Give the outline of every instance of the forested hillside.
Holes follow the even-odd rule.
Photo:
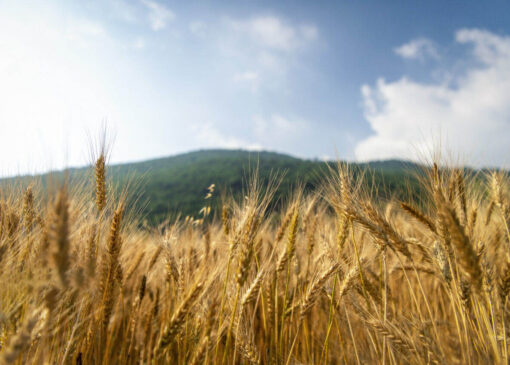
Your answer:
[[[333,161],[328,163],[316,160],[305,160],[274,152],[252,152],[240,150],[202,150],[168,157],[133,163],[109,166],[108,177],[114,187],[125,186],[129,183],[131,196],[149,223],[161,222],[162,218],[179,214],[197,216],[201,208],[206,204],[215,207],[220,203],[222,194],[237,196],[242,192],[247,177],[257,171],[263,184],[272,178],[281,178],[281,182],[273,203],[276,208],[284,197],[290,197],[290,193],[299,186],[307,190],[319,188],[321,184],[330,174],[330,168],[335,169],[337,163]],[[365,173],[365,187],[371,190],[375,197],[385,199],[394,196],[403,200],[411,194],[416,195],[418,187],[416,176],[423,169],[418,165],[408,162],[392,160],[386,161],[372,162],[368,164],[350,164],[355,177],[360,173]],[[83,174],[90,174],[92,170],[85,168],[69,170],[71,180],[82,181]],[[212,199],[204,200],[210,184],[215,184],[215,190]],[[49,175],[42,176],[42,182],[46,183]],[[56,176],[63,176],[60,171]]]

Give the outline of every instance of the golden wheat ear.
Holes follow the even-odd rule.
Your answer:
[[[68,286],[68,279],[67,275],[70,267],[70,256],[69,252],[70,248],[70,243],[69,232],[70,228],[69,207],[67,187],[63,187],[58,192],[54,203],[53,214],[53,224],[51,225],[51,229],[54,247],[53,258],[61,284],[64,288]]]
[[[167,346],[169,346],[172,342],[176,340],[176,336],[180,333],[185,322],[187,315],[191,310],[196,301],[199,297],[202,292],[204,285],[201,283],[197,283],[192,289],[188,294],[188,295],[175,312],[170,321],[165,328],[158,343],[156,347],[156,353],[162,354]]]
[[[119,258],[122,244],[121,231],[122,216],[124,211],[124,205],[120,203],[113,215],[111,222],[109,234],[107,241],[106,248],[103,258],[103,266],[100,281],[100,294],[102,298],[101,304],[102,314],[101,322],[102,334],[106,335],[107,329],[114,306],[116,300],[115,295],[115,291],[119,283],[118,276],[120,265]]]
[[[98,212],[102,212],[105,207],[106,203],[106,157],[102,151],[100,155],[97,159],[95,163],[95,179],[96,187],[95,191],[96,199],[96,205]]]

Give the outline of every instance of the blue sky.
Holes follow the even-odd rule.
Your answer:
[[[25,173],[88,163],[90,143],[87,135],[96,136],[105,120],[115,136],[111,162],[140,160],[204,148],[237,148],[273,150],[307,158],[341,158],[351,160],[398,158],[418,160],[440,145],[468,164],[507,166],[510,149],[510,3],[506,1],[210,1],[117,0],[85,1],[0,1],[0,152],[2,159],[0,174]]]

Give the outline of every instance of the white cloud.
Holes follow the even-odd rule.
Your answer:
[[[81,18],[76,19],[68,15],[60,18],[62,12],[55,11],[45,3],[42,10],[35,5],[28,10],[23,5],[18,9],[7,9],[0,2],[0,48],[2,52],[0,59],[0,153],[2,160],[0,164],[0,176],[21,172],[34,172],[50,168],[61,168],[67,165],[78,165],[87,162],[87,156],[79,147],[84,145],[86,153],[86,144],[81,144],[88,126],[92,132],[104,117],[111,116],[114,104],[112,100],[107,77],[116,63],[105,64],[104,54],[115,46],[102,26],[97,23]],[[22,16],[12,16],[21,10]]]
[[[221,129],[211,122],[192,125],[191,130],[194,137],[201,148],[214,148],[243,149],[259,151],[266,149],[284,151],[289,151],[294,146],[305,138],[313,133],[313,131],[310,124],[298,118],[288,118],[277,113],[274,113],[267,116],[255,115],[244,124],[244,129],[242,136],[237,134],[232,134],[224,130],[225,126]]]
[[[66,39],[75,43],[83,47],[89,46],[95,42],[108,39],[108,35],[104,27],[100,24],[96,22],[86,19],[70,19],[66,27],[64,34]]]
[[[281,51],[292,51],[303,46],[308,43],[314,40],[318,37],[318,31],[316,27],[312,25],[302,25],[294,26],[285,22],[276,16],[261,16],[252,18],[248,20],[237,20],[231,21],[232,28],[237,32],[245,34],[260,46]]]
[[[234,81],[242,85],[246,85],[250,87],[252,91],[252,92],[256,92],[258,88],[260,81],[260,74],[254,71],[245,71],[247,72],[236,73],[234,76]]]
[[[302,60],[300,58],[304,52],[308,51],[318,38],[318,30],[314,25],[307,23],[291,22],[276,16],[255,16],[257,17],[235,19],[222,17],[220,31],[209,38],[217,41],[217,46],[223,57],[228,60],[224,65],[231,65],[235,71],[231,73],[237,85],[250,88],[253,93],[262,89],[267,90],[271,89],[279,93],[289,93],[286,84],[290,78],[290,73],[301,65]],[[240,70],[249,70],[249,72],[234,73]],[[216,30],[211,26],[211,31]]]
[[[212,123],[207,123],[194,126],[193,128],[195,132],[197,140],[202,148],[215,148],[238,149],[242,149],[259,151],[264,149],[262,145],[255,143],[233,136],[227,135],[218,130]]]
[[[318,137],[316,133],[317,131],[312,122],[303,119],[294,115],[290,116],[277,113],[273,113],[269,115],[256,115],[252,117],[251,124],[251,134],[256,141],[263,141],[265,146],[270,146],[272,150],[285,151],[293,151],[294,155],[304,157],[302,148],[296,149],[296,146],[303,146],[303,141],[311,141]]]
[[[206,35],[206,32],[207,28],[206,24],[200,21],[194,21],[189,24],[189,28],[191,32],[192,33],[197,36],[200,37],[202,37]]]
[[[428,39],[424,38],[419,38],[413,40],[394,49],[395,53],[404,58],[409,59],[415,59],[424,60],[427,58],[439,59],[439,54],[435,43]]]
[[[259,79],[259,74],[253,71],[247,71],[245,72],[236,74],[234,78],[237,81],[255,81]]]
[[[488,64],[496,63],[499,61],[505,61],[505,57],[510,57],[510,36],[503,37],[484,30],[476,29],[461,29],[456,34],[456,41],[463,44],[469,43],[473,43],[474,47],[474,52],[477,58],[481,61]]]
[[[175,15],[170,9],[163,5],[157,2],[149,0],[141,0],[144,5],[149,9],[149,19],[152,29],[156,31],[163,29],[167,26],[167,23],[175,19]]]
[[[269,118],[265,118],[258,116],[253,117],[255,127],[254,131],[256,135],[260,137],[264,137],[271,133],[282,135],[289,134],[293,134],[297,132],[304,126],[302,122],[292,121],[278,114],[272,114]]]
[[[456,34],[456,42],[473,45],[473,65],[468,68],[463,75],[449,75],[443,82],[428,84],[417,82],[404,77],[394,82],[388,82],[380,78],[374,87],[363,85],[362,90],[365,116],[375,134],[358,143],[355,150],[356,157],[361,160],[380,159],[397,157],[418,160],[421,154],[439,143],[444,143],[450,152],[458,153],[465,162],[475,165],[506,165],[510,159],[510,37],[496,35],[487,31],[475,29],[461,29]]]
[[[133,42],[132,47],[137,50],[141,50],[145,48],[146,44],[145,40],[141,37],[137,37]]]
[[[110,11],[113,16],[126,22],[132,24],[136,24],[138,21],[137,10],[133,3],[126,0],[104,0],[103,4],[106,4]]]
[[[286,68],[286,63],[282,57],[271,52],[265,51],[260,51],[254,58],[260,65],[269,70],[281,70]]]
[[[318,36],[318,31],[316,27],[311,25],[304,25],[300,26],[300,31],[305,40],[311,41],[315,40]]]
[[[306,134],[309,130],[309,124],[297,118],[290,119],[279,114],[274,113],[267,117],[263,117],[259,115],[253,117],[253,134],[260,140],[273,141],[272,145],[278,145],[278,140],[284,145],[286,142],[298,140]]]
[[[78,33],[90,36],[95,36],[93,37],[102,36],[106,34],[106,33],[103,27],[99,24],[85,19],[80,19],[82,20],[77,20],[73,21],[69,29],[70,33]]]

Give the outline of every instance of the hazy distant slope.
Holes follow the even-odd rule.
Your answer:
[[[285,196],[299,184],[307,189],[315,187],[324,179],[328,169],[326,163],[320,161],[304,160],[286,155],[272,152],[252,152],[240,150],[204,150],[163,158],[115,166],[111,170],[114,178],[122,180],[130,174],[142,179],[140,185],[140,201],[146,202],[149,219],[158,221],[170,213],[180,213],[186,215],[196,215],[203,205],[207,187],[213,183],[217,185],[216,203],[220,192],[230,191],[235,195],[241,192],[247,176],[258,166],[260,178],[265,182],[275,173],[283,174],[283,179],[275,199]],[[402,161],[393,160],[389,161],[372,162],[368,164],[373,171],[374,179],[379,190],[378,195],[385,197],[394,194],[401,196],[407,195],[409,180],[415,190],[415,180],[410,172],[417,169],[418,165]],[[365,169],[366,164],[354,165]]]
[[[299,182],[309,188],[316,185],[327,168],[324,163],[302,160],[285,155],[269,152],[250,152],[238,150],[206,150],[142,162],[115,166],[111,170],[115,179],[122,179],[131,174],[141,178],[140,190],[142,202],[147,202],[147,211],[153,219],[159,220],[169,213],[180,213],[186,215],[196,215],[203,205],[207,187],[213,183],[217,186],[215,195],[217,199],[221,192],[230,191],[235,195],[241,192],[247,177],[258,167],[260,178],[266,183],[270,176],[276,173],[283,174],[284,178],[278,195],[288,191]]]
[[[207,187],[214,183],[216,187],[215,198],[207,203],[218,204],[221,192],[228,192],[234,195],[241,193],[247,177],[258,167],[260,179],[266,183],[271,175],[278,174],[283,175],[283,179],[276,195],[275,205],[282,196],[289,196],[289,192],[299,185],[307,189],[317,187],[327,174],[328,168],[325,162],[314,160],[304,160],[283,154],[271,152],[252,152],[241,150],[203,150],[183,154],[139,162],[109,166],[108,174],[115,186],[125,186],[129,181],[134,188],[133,194],[138,197],[138,205],[143,208],[148,221],[158,222],[170,215],[196,215],[203,206]],[[369,166],[374,181],[373,190],[378,197],[386,198],[392,195],[403,198],[410,192],[416,195],[417,185],[413,173],[419,170],[419,165],[397,160],[371,162],[367,164],[353,164],[353,169],[363,171]],[[81,181],[84,174],[88,172],[86,168],[69,170],[71,177],[77,181]],[[329,164],[335,166],[334,162]]]

